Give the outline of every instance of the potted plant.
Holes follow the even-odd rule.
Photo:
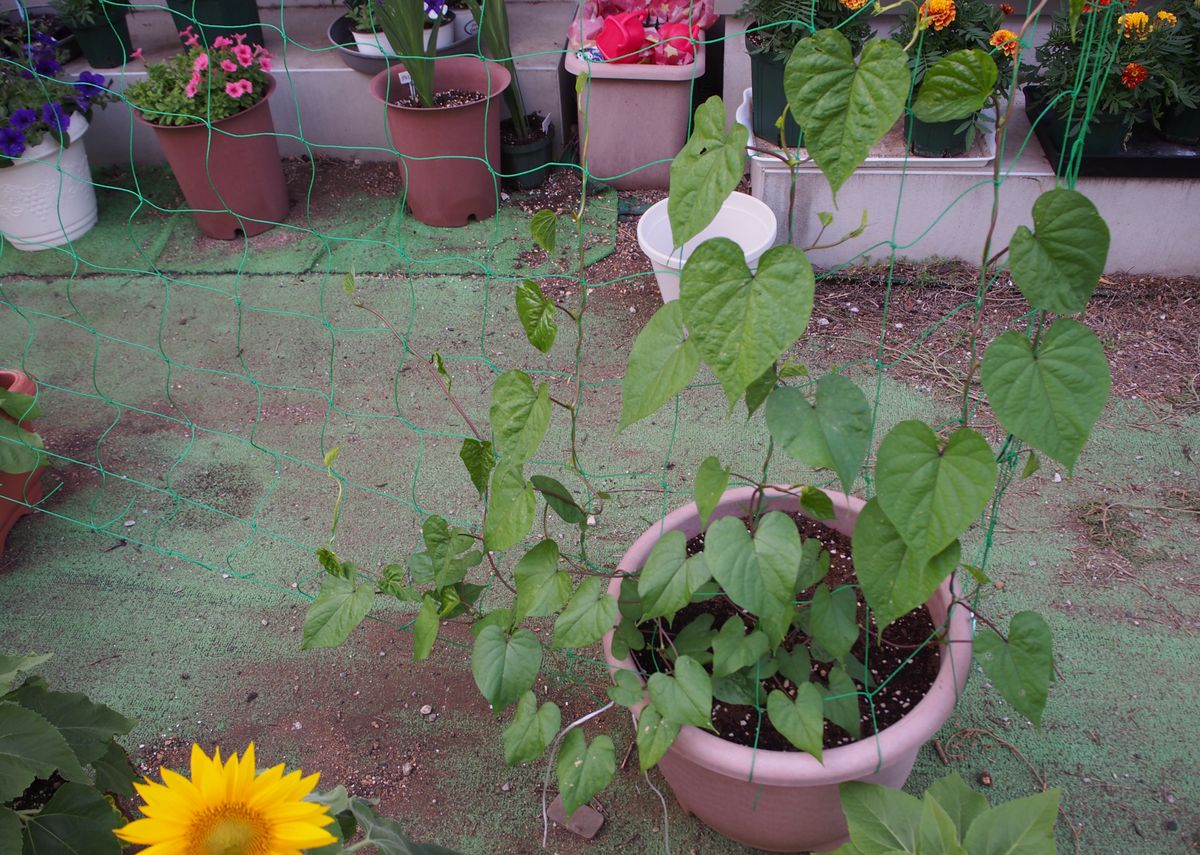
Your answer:
[[[1154,14],[1158,26],[1169,26],[1176,30],[1177,38],[1172,40],[1162,62],[1162,71],[1164,82],[1164,101],[1160,128],[1164,137],[1171,141],[1193,146],[1200,144],[1200,46],[1200,7],[1185,0],[1174,0]]]
[[[463,226],[472,218],[483,220],[496,214],[499,197],[495,176],[500,166],[499,109],[494,102],[512,81],[502,64],[489,63],[475,56],[436,57],[436,37],[442,22],[433,21],[433,39],[425,36],[426,4],[421,0],[384,0],[380,6],[385,34],[402,59],[371,79],[370,94],[386,105],[390,142],[401,159],[400,165],[406,202],[416,220],[435,226]]]
[[[44,470],[43,441],[32,429],[29,423],[42,415],[36,403],[37,387],[32,378],[19,370],[0,370],[0,555],[10,530],[20,518],[32,513],[32,508],[44,498],[41,477]]]
[[[348,15],[352,21],[351,33],[361,53],[371,56],[395,55],[383,29],[382,21],[376,4],[371,0],[347,0]],[[424,27],[426,40],[434,38],[434,21],[439,23],[436,36],[436,50],[442,50],[454,44],[456,13],[443,4],[440,17],[430,4],[426,4],[427,19]]]
[[[147,79],[130,85],[124,94],[137,120],[153,129],[201,231],[211,237],[224,240],[257,235],[275,226],[288,215],[288,196],[268,101],[276,85],[271,73],[271,55],[259,45],[250,45],[240,33],[228,38],[218,35],[209,49],[198,46],[147,67]]]
[[[81,694],[50,690],[45,679],[30,674],[18,683],[18,677],[51,658],[46,655],[0,655],[0,732],[5,733],[5,773],[0,780],[0,825],[6,852],[90,852],[119,855],[120,849],[111,833],[126,823],[116,804],[116,796],[132,797],[135,776],[125,751],[114,737],[128,734],[135,722]]]
[[[1163,60],[1182,37],[1176,26],[1141,11],[1132,11],[1113,17],[1112,7],[1086,4],[1079,25],[1080,32],[1076,34],[1066,7],[1055,14],[1045,42],[1036,49],[1038,71],[1032,86],[1026,88],[1026,105],[1032,121],[1046,122],[1047,132],[1063,152],[1079,143],[1083,155],[1113,154],[1122,150],[1135,122],[1156,120],[1162,108],[1166,81]]]
[[[504,0],[490,0],[485,9],[480,7],[478,0],[467,0],[470,11],[482,36],[484,48],[509,72],[511,82],[503,94],[510,115],[501,121],[501,165],[505,183],[513,189],[526,190],[541,186],[548,173],[553,151],[553,126],[547,117],[527,111],[512,53],[507,10]]]
[[[96,197],[83,139],[94,105],[103,107],[114,99],[103,76],[85,70],[73,81],[63,79],[55,38],[34,30],[31,39],[0,40],[0,233],[6,243],[20,250],[38,250],[70,243],[85,234],[97,221]]]
[[[76,37],[87,62],[95,68],[111,68],[123,65],[132,52],[132,48],[126,18],[128,7],[98,0],[56,0],[54,5],[60,17]]]
[[[1006,268],[1036,319],[1030,335],[1011,329],[986,342],[981,322],[970,331],[958,415],[950,426],[905,419],[890,429],[874,450],[869,501],[849,497],[871,454],[875,411],[855,380],[838,371],[818,378],[788,359],[811,315],[816,278],[804,251],[788,243],[768,249],[752,274],[740,245],[721,237],[699,243],[682,270],[679,299],[659,307],[635,339],[622,384],[619,430],[652,416],[686,389],[704,364],[730,404],[766,412],[761,437],[747,425],[742,443],[756,460],[744,467],[709,456],[696,466],[692,504],[653,522],[616,567],[599,563],[588,543],[593,525],[605,525],[616,503],[579,462],[578,414],[586,384],[577,373],[555,391],[520,369],[503,372],[493,382],[486,423],[464,406],[438,353],[415,358],[461,415],[465,434],[458,455],[480,500],[473,528],[429,515],[413,554],[371,575],[324,547],[316,554],[325,574],[304,623],[304,647],[337,646],[365,618],[380,593],[411,603],[414,658],[430,656],[444,621],[460,619],[472,625],[474,681],[497,715],[514,708],[501,739],[509,764],[535,760],[549,749],[567,816],[600,791],[617,771],[617,756],[603,714],[622,706],[634,713],[641,769],[660,765],[683,805],[707,823],[751,845],[789,851],[835,847],[849,836],[838,785],[852,779],[902,785],[915,752],[949,714],[967,672],[972,645],[989,680],[1018,713],[1039,724],[1054,670],[1048,623],[1036,612],[1020,612],[1005,626],[980,606],[986,571],[962,561],[960,538],[974,525],[994,526],[1005,489],[1018,472],[1034,473],[1040,453],[1071,471],[1107,398],[1111,377],[1100,340],[1076,316],[1084,310],[1105,265],[1109,232],[1093,205],[1078,192],[1060,187],[1043,194],[1000,254],[994,222],[982,242],[978,316],[991,318],[987,285]],[[901,115],[910,93],[911,68],[903,47],[892,40],[870,40],[856,62],[848,39],[824,29],[797,44],[784,70],[789,106],[805,129],[808,152],[836,193]],[[705,231],[741,178],[747,129],[726,127],[724,105],[715,97],[697,109],[692,136],[672,164],[668,211],[677,247]],[[533,692],[546,654],[590,648],[602,639],[613,678],[607,704],[564,725],[559,706]],[[588,298],[563,307],[528,279],[515,287],[515,316],[533,348],[551,353],[561,319],[582,349]],[[987,73],[961,84],[949,56],[928,71],[921,97],[961,121],[993,95]],[[555,411],[561,411],[568,444],[557,478],[548,475],[542,445]],[[994,443],[972,427],[980,388],[1006,437]],[[557,241],[558,217],[546,210],[532,220],[533,239],[549,251]],[[800,481],[769,473],[783,455],[821,475]],[[508,601],[487,605],[483,592],[509,590]],[[337,449],[329,449],[324,462],[336,484]],[[901,681],[915,680],[900,698],[892,694]],[[330,544],[341,513],[340,485]],[[1011,99],[999,126],[1012,119]],[[358,298],[355,305],[387,318]]]
[[[185,47],[215,47],[218,38],[227,40],[236,33],[243,33],[244,40],[252,45],[265,45],[257,4],[256,0],[166,0],[181,41]]]
[[[979,113],[962,121],[926,121],[920,115],[920,88],[926,74],[939,60],[954,54],[959,67],[968,68],[974,63],[982,63],[981,54],[991,53],[998,72],[994,85],[998,90],[1006,88],[1011,71],[1011,59],[1019,54],[1020,44],[1013,33],[1002,29],[1003,12],[987,0],[928,0],[915,8],[907,7],[893,36],[899,43],[911,47],[915,104],[906,116],[906,132],[913,155],[927,157],[953,157],[961,155],[972,145],[981,121]],[[998,99],[992,98],[989,106],[998,111]]]
[[[803,145],[802,133],[793,116],[786,112],[787,103],[783,83],[784,66],[794,47],[802,39],[821,29],[838,28],[851,42],[857,55],[871,33],[867,0],[748,0],[736,13],[750,22],[745,37],[751,68],[752,108],[751,120],[754,135],[790,147]],[[783,128],[777,126],[782,117]]]

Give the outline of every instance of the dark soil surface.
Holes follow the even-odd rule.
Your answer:
[[[433,97],[434,102],[433,107],[439,108],[464,106],[484,100],[486,94],[473,90],[452,89],[436,92]],[[406,97],[392,102],[395,106],[417,108],[422,106],[416,97]]]
[[[875,618],[868,619],[865,601],[858,597],[859,626],[868,625],[868,630],[850,652],[860,662],[869,662],[873,682],[888,681],[871,694],[859,678],[854,681],[859,690],[860,733],[868,737],[893,724],[925,696],[937,675],[939,658],[936,646],[927,644],[935,629],[928,612],[923,608],[912,611],[889,626],[879,642]],[[798,751],[773,727],[763,707],[715,702],[713,708],[713,721],[722,736],[737,744],[781,751]],[[686,606],[662,631],[655,625],[647,624],[641,629],[647,648],[632,654],[645,675],[659,669],[667,660],[661,656],[677,633],[698,617],[705,614],[714,615],[714,630],[742,612],[724,596]],[[831,556],[830,571],[822,583],[832,590],[856,583],[850,555],[850,538],[796,513],[794,517],[804,539],[816,537]],[[823,745],[827,749],[855,742],[857,737],[826,719]],[[762,699],[777,688],[795,699],[796,686],[779,674],[762,681]],[[826,685],[830,664],[813,659],[809,679],[813,684]],[[789,651],[809,640],[799,629],[793,629],[782,644]],[[688,555],[703,551],[704,534],[688,540]],[[817,585],[800,592],[797,602],[810,602]]]

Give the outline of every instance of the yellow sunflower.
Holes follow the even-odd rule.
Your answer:
[[[222,764],[218,748],[211,759],[195,743],[191,751],[191,780],[166,769],[161,769],[163,784],[150,781],[135,785],[146,804],[142,809],[143,817],[114,832],[123,841],[146,846],[141,855],[300,855],[301,851],[337,842],[324,827],[334,822],[326,806],[303,800],[317,785],[319,774],[304,777],[299,769],[285,776],[283,763],[258,775],[252,742],[239,760],[236,752]]]

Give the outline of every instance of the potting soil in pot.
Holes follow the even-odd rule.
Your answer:
[[[933,684],[939,670],[938,644],[929,642],[936,629],[927,610],[922,606],[902,617],[886,629],[881,641],[876,641],[877,628],[872,616],[868,633],[862,633],[849,654],[859,663],[868,662],[874,680],[888,683],[875,693],[873,714],[871,701],[862,694],[855,696],[861,736],[856,736],[827,719],[824,724],[824,749],[829,749],[867,738],[898,721],[922,699]],[[767,716],[752,704],[733,703],[722,699],[732,697],[719,689],[724,678],[714,679],[713,723],[721,737],[735,743],[766,750],[799,751],[772,726]],[[694,603],[679,612],[671,623],[661,625],[671,643],[659,637],[660,628],[656,622],[640,627],[647,647],[631,654],[644,675],[669,669],[669,665],[656,656],[655,648],[671,647],[680,630],[698,618],[712,617],[711,630],[718,631],[725,621],[740,614],[740,610],[723,595],[706,601]],[[802,515],[792,514],[803,539],[817,538],[831,556],[830,571],[822,582],[832,590],[857,585],[850,556],[850,539]],[[794,698],[796,688],[779,673],[761,682],[760,706],[772,689],[781,689]],[[830,664],[812,659],[809,680],[823,688],[828,682]],[[783,643],[789,651],[807,641],[806,635],[794,627]],[[689,539],[686,550],[689,556],[703,552],[704,534]],[[863,692],[861,665],[847,669],[857,691]],[[862,627],[868,612],[860,594],[858,598],[858,625]],[[811,600],[816,586],[797,594],[799,604]],[[826,703],[826,714],[838,719],[838,704]],[[853,708],[842,710],[843,715],[853,715]]]

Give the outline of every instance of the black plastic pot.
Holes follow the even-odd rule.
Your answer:
[[[517,190],[530,190],[539,186],[546,180],[553,157],[554,127],[551,123],[546,134],[539,139],[523,144],[501,144],[501,170],[504,174],[503,183],[506,188]]]
[[[97,20],[93,26],[76,28],[74,34],[81,48],[87,63],[94,68],[112,68],[122,66],[133,52],[126,19],[127,9],[119,7],[113,7],[105,4],[103,10],[108,19]]]
[[[209,46],[218,35],[230,38],[235,34],[245,33],[247,43],[261,45],[265,43],[255,0],[166,0],[178,31],[183,31],[189,26],[193,26],[203,45]],[[181,43],[187,38],[180,36]]]
[[[1082,147],[1082,154],[1086,156],[1115,154],[1121,151],[1133,123],[1133,115],[1095,114],[1087,124]],[[1069,128],[1067,120],[1060,115],[1055,106],[1041,115],[1048,102],[1036,86],[1025,87],[1027,114],[1032,122],[1039,119],[1044,124],[1047,134],[1055,143],[1058,151],[1066,151],[1073,147],[1083,126],[1083,118],[1080,114],[1072,115]]]
[[[967,151],[967,133],[970,126],[963,120],[958,120],[943,122],[924,122],[909,114],[906,125],[906,133],[911,140],[910,147],[913,154],[922,157],[946,158],[960,156]]]
[[[766,52],[755,52],[753,44],[747,35],[747,48],[750,55],[752,95],[752,127],[755,135],[776,144],[780,141],[780,135],[776,123],[787,107],[787,98],[784,89],[784,71],[787,59],[785,55]],[[790,147],[803,145],[803,133],[789,111],[784,123],[784,143]]]
[[[1200,108],[1186,108],[1177,103],[1164,115],[1161,124],[1161,132],[1163,137],[1169,141],[1190,146],[1200,145]]]

